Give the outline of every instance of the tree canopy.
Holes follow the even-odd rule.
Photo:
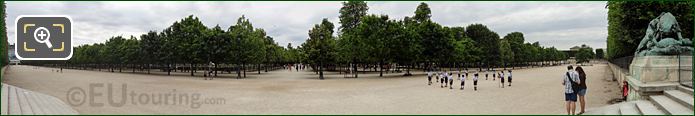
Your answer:
[[[301,63],[306,65],[318,74],[319,79],[324,79],[324,71],[335,71],[352,73],[356,79],[359,72],[378,71],[381,76],[389,71],[405,69],[405,76],[411,75],[410,69],[439,70],[446,68],[462,70],[462,68],[485,68],[531,66],[545,65],[568,59],[567,55],[553,47],[543,47],[538,42],[526,43],[523,32],[513,32],[506,34],[503,38],[483,24],[472,24],[465,26],[444,26],[431,20],[431,10],[426,3],[420,3],[412,15],[401,18],[395,18],[382,14],[367,14],[368,6],[364,1],[345,1],[339,12],[340,26],[336,32],[334,24],[325,18],[308,30],[306,41],[299,46],[294,46],[290,43],[284,47],[277,44],[263,29],[254,27],[250,20],[243,15],[236,19],[236,23],[225,29],[217,25],[210,27],[205,26],[200,19],[192,15],[182,18],[161,31],[150,31],[142,35],[129,37],[115,36],[102,43],[89,44],[76,47],[74,58],[69,60],[68,64],[85,69],[106,69],[110,71],[128,69],[150,72],[150,69],[158,69],[169,74],[173,71],[189,72],[193,77],[197,70],[205,70],[209,63],[220,64],[213,67],[214,71],[236,71],[237,78],[246,77],[247,70],[254,70],[258,73],[286,65]]]

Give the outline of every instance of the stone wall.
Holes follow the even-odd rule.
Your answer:
[[[629,76],[629,70],[621,67],[615,64],[609,62],[608,64],[609,68],[612,72],[613,78],[613,80],[617,80],[616,81],[621,88],[623,85],[622,81],[626,81],[626,80]]]

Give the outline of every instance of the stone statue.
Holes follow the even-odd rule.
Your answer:
[[[650,21],[645,35],[642,39],[635,53],[635,56],[651,56],[674,55],[691,55],[693,50],[692,40],[682,37],[680,27],[675,18],[671,13],[665,12],[658,17]]]

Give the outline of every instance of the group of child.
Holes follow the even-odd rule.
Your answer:
[[[440,88],[448,87],[453,90],[453,82],[454,76],[452,72],[446,71],[427,71],[428,85],[432,85],[432,78],[434,77],[436,82],[440,84]],[[499,78],[501,83],[500,84],[503,89],[505,85],[504,83],[505,78],[504,69],[496,74],[494,73],[497,71],[487,71],[485,74],[485,80],[488,80],[488,77],[491,72],[493,81],[496,79],[494,78]],[[469,75],[468,71],[466,70],[463,72],[459,71],[458,74],[459,79],[461,82],[460,86],[460,90],[464,90],[465,81]],[[473,80],[474,91],[477,91],[477,84],[479,76],[479,72],[476,72],[473,76],[472,80]],[[512,80],[512,70],[508,70],[507,77],[508,82],[508,86],[511,86]]]

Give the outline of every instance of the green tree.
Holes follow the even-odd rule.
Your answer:
[[[511,48],[510,42],[507,40],[502,40],[500,43],[499,47],[500,52],[500,56],[504,69],[506,69],[507,63],[514,61],[514,55],[515,55]]]
[[[605,54],[603,50],[604,49],[597,49],[595,50],[596,56],[596,58],[599,59],[603,59],[606,57],[604,56]]]
[[[594,58],[595,55],[594,54],[592,50],[590,49],[592,48],[584,48],[580,49],[576,55],[577,63],[583,63],[591,61],[589,60],[593,58]]]
[[[525,40],[524,39],[523,33],[519,32],[513,32],[508,34],[503,37],[503,40],[505,40],[508,42],[512,52],[514,55],[513,59],[510,59],[512,60],[507,62],[511,63],[515,63],[513,64],[516,65],[522,62],[528,56],[524,56],[527,54],[523,54],[523,45]]]
[[[142,61],[147,63],[149,64],[146,64],[148,69],[146,73],[150,74],[150,70],[152,63],[157,64],[161,64],[160,60],[165,60],[160,58],[165,57],[163,51],[162,46],[164,42],[160,37],[157,32],[153,31],[150,31],[146,34],[144,34],[140,36],[140,42],[141,40],[140,47],[140,52],[143,54],[149,55],[151,57],[143,57]]]
[[[426,21],[430,20],[431,15],[431,11],[427,3],[421,2],[417,7],[415,12],[415,16],[412,18],[416,21],[421,23]]]
[[[676,18],[681,27],[683,37],[688,38],[693,38],[693,17],[694,5],[693,1],[609,1],[606,6],[608,10],[608,26],[607,49],[607,55],[609,59],[611,59],[634,55],[634,53],[639,43],[644,36],[646,28],[651,20],[659,16],[663,12],[671,12]]]
[[[416,31],[421,42],[421,46],[424,48],[422,54],[423,59],[425,63],[429,64],[430,63],[444,64],[444,63],[452,61],[451,56],[454,50],[453,40],[444,28],[440,25],[434,22],[428,20],[419,24],[416,28]]]
[[[115,57],[119,57],[120,64],[125,64],[128,68],[128,66],[132,68],[133,72],[135,72],[135,65],[140,63],[140,62],[143,58],[141,52],[139,52],[140,48],[140,42],[133,36],[131,36],[130,39],[126,39],[122,44],[123,45],[116,45],[118,46],[122,56],[117,56]]]
[[[352,30],[354,28],[359,25],[360,21],[360,19],[364,16],[366,16],[368,8],[367,3],[363,1],[346,1],[348,2],[343,2],[343,7],[339,10],[340,15],[339,17],[341,26],[340,28],[343,32]]]
[[[241,73],[243,72],[243,77],[246,78],[246,64],[251,64],[256,63],[261,61],[259,57],[263,57],[264,53],[263,46],[263,40],[265,36],[265,32],[262,30],[256,30],[250,22],[244,15],[237,20],[237,24],[229,27],[228,32],[230,36],[231,42],[231,56],[238,56],[231,61],[235,64],[239,64],[242,66],[239,68],[237,68],[237,72],[238,76],[236,77],[241,77]]]
[[[499,35],[492,31],[487,28],[487,26],[480,24],[472,24],[466,27],[466,35],[474,40],[476,43],[475,45],[479,46],[484,53],[485,54],[477,54],[482,57],[481,58],[483,63],[485,63],[486,67],[490,69],[490,65],[492,65],[496,64],[500,60],[499,55],[500,55],[499,42],[500,40]]]
[[[125,41],[126,39],[121,36],[115,36],[117,37],[112,37],[108,40],[105,43],[104,49],[101,49],[100,54],[102,54],[106,60],[105,61],[108,65],[109,63],[109,68],[111,72],[113,72],[117,65],[119,69],[119,72],[122,72],[122,67],[121,62],[122,64],[120,57],[125,55],[124,51],[121,51],[122,47],[121,47]]]
[[[332,35],[334,31],[333,32],[334,25],[326,19],[324,18],[320,24],[316,24],[309,32],[309,39],[302,45],[305,50],[304,52],[308,55],[308,61],[313,65],[314,69],[318,71],[319,75],[319,79],[324,80],[323,73],[324,68],[325,70],[325,65],[333,62],[335,57],[335,40]]]
[[[389,44],[389,49],[391,49],[390,53],[394,61],[400,65],[404,65],[408,66],[404,75],[404,76],[408,76],[413,75],[410,73],[410,69],[415,67],[416,63],[420,58],[423,49],[421,45],[421,40],[415,29],[408,26],[408,24],[404,21],[395,21],[391,20],[388,24],[389,24],[388,29],[392,31],[392,40]]]
[[[357,72],[357,63],[363,62],[364,56],[366,50],[361,49],[361,38],[357,38],[357,35],[354,34],[354,28],[360,24],[362,17],[367,16],[368,7],[366,2],[362,1],[348,1],[343,3],[343,7],[339,10],[340,15],[339,17],[341,26],[340,27],[340,31],[337,48],[338,52],[338,58],[342,61],[351,63],[353,71]],[[358,73],[353,73],[356,79],[358,77]]]
[[[3,6],[2,7],[2,12],[0,12],[2,16],[2,21],[0,21],[0,24],[3,25],[3,26],[0,31],[1,32],[5,33],[4,34],[0,40],[0,68],[3,67],[9,63],[8,50],[8,44],[7,29],[5,25],[6,17],[6,4],[3,0],[2,2]]]

